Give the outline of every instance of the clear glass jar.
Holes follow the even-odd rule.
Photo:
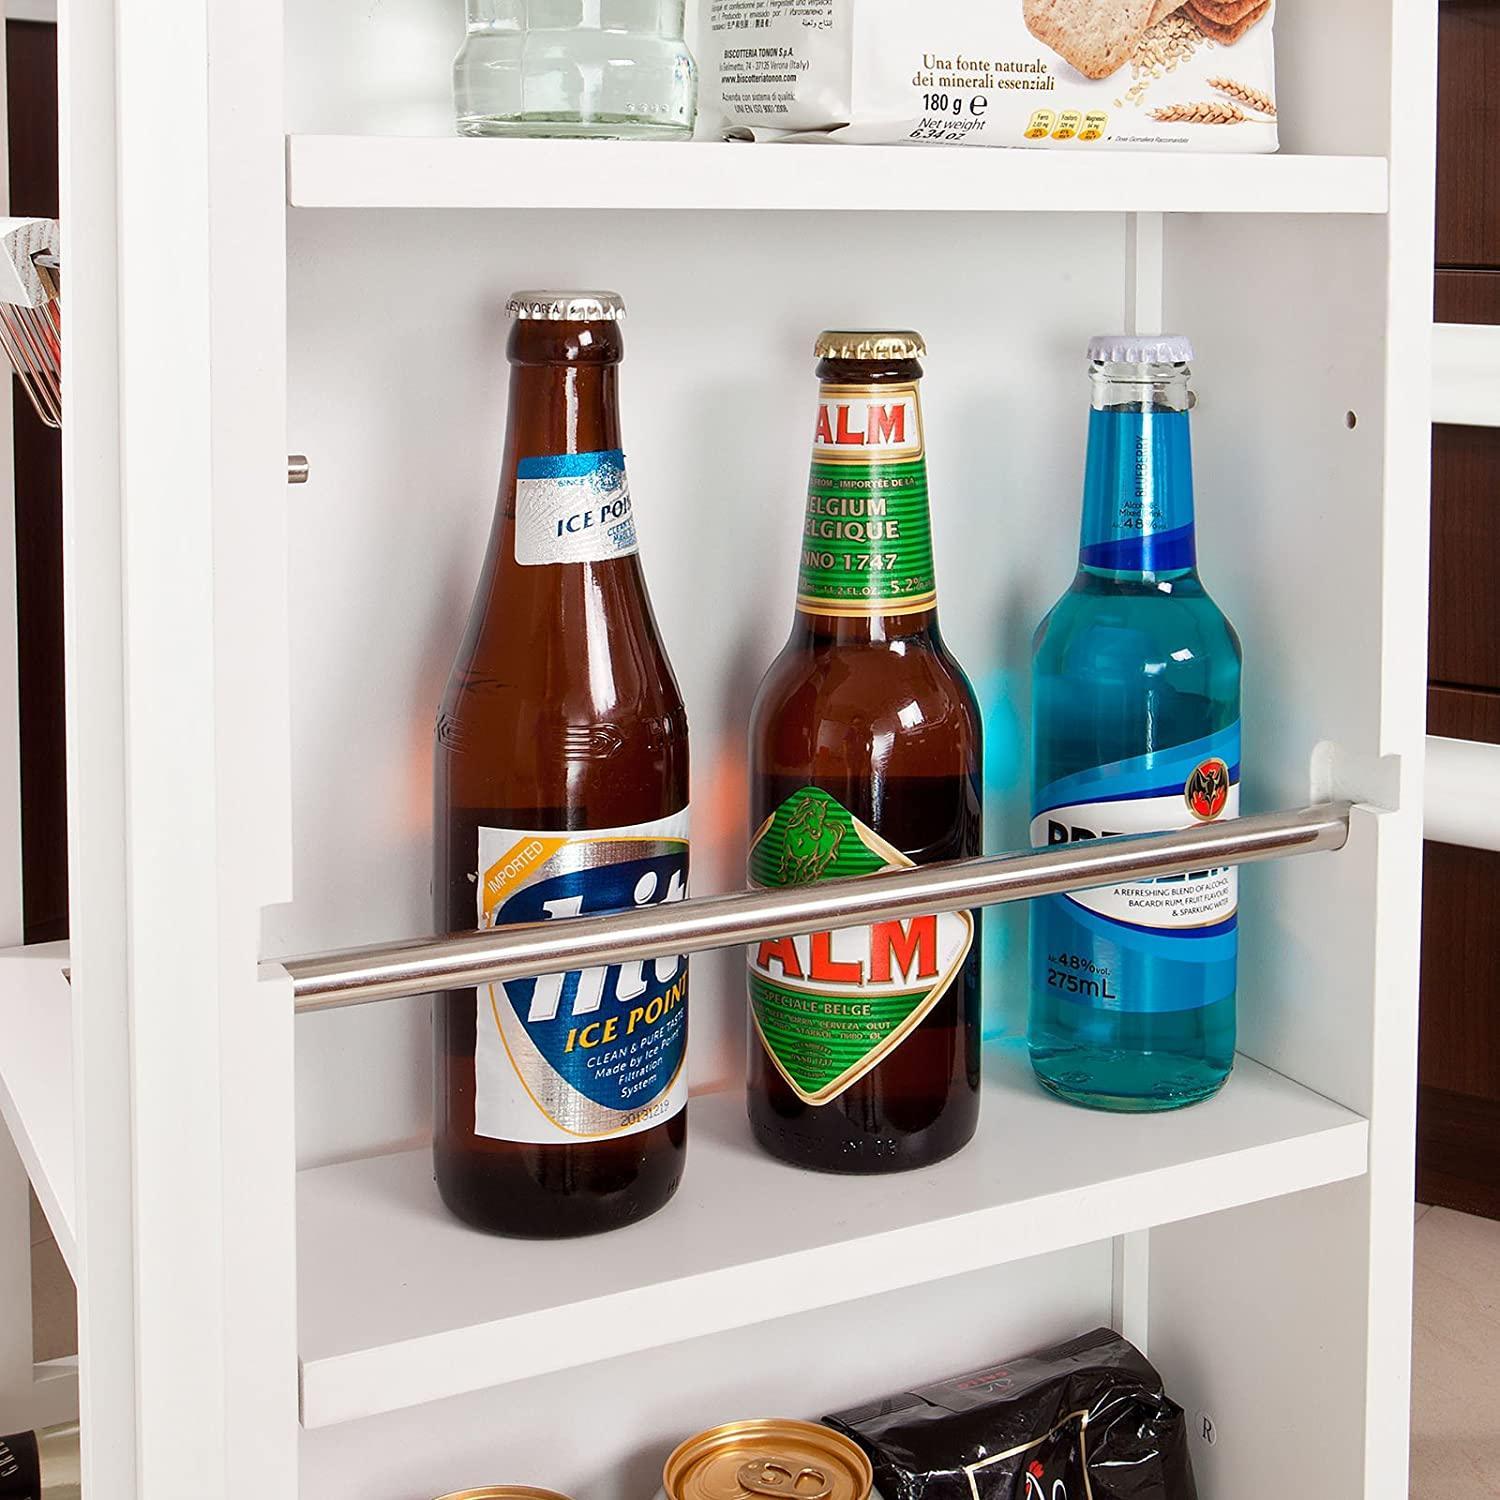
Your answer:
[[[459,133],[478,136],[595,137],[643,139],[685,139],[691,135],[696,113],[697,69],[684,40],[684,0],[467,0],[467,36],[454,65],[454,94]]]

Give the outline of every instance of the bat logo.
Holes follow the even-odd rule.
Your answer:
[[[1227,804],[1230,787],[1230,769],[1223,760],[1215,757],[1204,760],[1193,771],[1185,784],[1184,797],[1187,806],[1194,819],[1201,822],[1211,821],[1219,817]]]

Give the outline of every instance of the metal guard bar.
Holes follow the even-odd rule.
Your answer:
[[[1330,803],[1293,811],[1251,816],[1169,832],[1079,842],[1044,850],[962,860],[810,885],[694,899],[599,917],[508,926],[287,960],[280,965],[293,980],[297,1012],[314,1011],[584,968],[715,949],[813,929],[837,929],[867,922],[999,904],[1103,885],[1183,874],[1222,864],[1243,864],[1343,847],[1349,835],[1350,803]]]

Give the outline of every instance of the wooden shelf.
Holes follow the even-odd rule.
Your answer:
[[[739,1090],[697,1098],[692,1105],[688,1171],[677,1199],[654,1218],[604,1238],[535,1244],[491,1238],[459,1225],[440,1207],[426,1150],[303,1171],[299,1181],[300,1350],[303,1424],[325,1426],[920,1283],[934,1274],[957,1274],[1361,1175],[1367,1166],[1368,1128],[1364,1119],[1244,1058],[1223,1095],[1186,1115],[1129,1117],[1086,1112],[1049,1098],[1033,1083],[1022,1048],[991,1046],[979,1139],[948,1163],[898,1179],[832,1177],[793,1170],[760,1154],[749,1137]]]
[[[58,942],[0,951],[0,1115],[11,1133],[60,1250],[76,1281],[75,1191],[71,989],[63,973],[68,963],[68,943]]]
[[[1326,214],[1383,214],[1388,206],[1388,167],[1384,157],[1053,152],[955,147],[807,147],[696,142],[680,145],[623,142],[486,140],[455,137],[293,135],[288,138],[289,202],[298,207],[553,208],[721,210],[1112,211]]]

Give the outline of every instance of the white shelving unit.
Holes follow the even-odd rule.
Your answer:
[[[1283,154],[1271,158],[476,142],[447,135],[447,71],[460,22],[456,0],[302,0],[288,7],[191,0],[167,24],[131,0],[62,3],[71,951],[0,955],[0,1108],[77,1274],[89,1500],[411,1500],[482,1482],[542,1483],[585,1500],[645,1498],[680,1436],[734,1416],[819,1413],[1111,1320],[1147,1347],[1194,1422],[1194,1459],[1205,1498],[1251,1500],[1282,1490],[1379,1500],[1404,1495],[1424,696],[1435,6],[1396,0],[1324,0],[1277,15]],[[504,405],[504,296],[535,283],[619,286],[630,302],[623,412],[651,592],[694,724],[696,889],[741,885],[746,703],[789,623],[816,329],[837,323],[918,326],[931,344],[926,392],[943,628],[986,703],[989,845],[1024,845],[1029,633],[1073,570],[1086,403],[1084,339],[1111,326],[1182,328],[1197,343],[1195,442],[1204,575],[1246,642],[1246,811],[1339,796],[1359,802],[1346,848],[1244,872],[1240,1067],[1221,1099],[1176,1117],[1122,1120],[1068,1110],[1032,1089],[1016,1044],[1025,1004],[1023,911],[986,920],[987,1091],[980,1140],[948,1165],[891,1183],[803,1177],[754,1155],[742,1127],[743,981],[735,954],[695,958],[689,1170],[680,1198],[653,1221],[600,1240],[542,1248],[482,1238],[442,1216],[427,1178],[428,1010],[416,1000],[295,1019],[280,957],[429,931],[430,720],[468,605],[495,489]],[[0,1328],[0,1424],[38,1385],[10,1326]],[[0,1230],[22,1211],[19,1170],[0,1160]],[[310,455],[311,483],[286,490],[290,451]]]

